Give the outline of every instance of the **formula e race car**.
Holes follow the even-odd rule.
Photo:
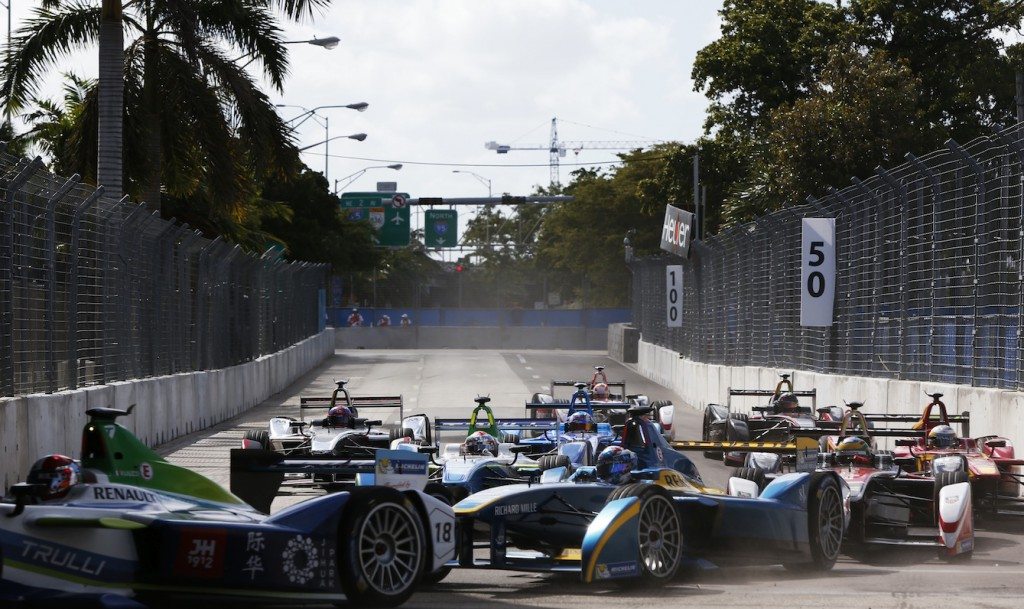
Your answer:
[[[779,477],[759,494],[751,481],[732,478],[727,492],[707,487],[698,479],[659,464],[648,467],[642,466],[615,481],[607,481],[593,468],[580,468],[567,481],[530,485],[521,484],[497,487],[471,495],[454,506],[458,520],[458,561],[449,564],[465,567],[531,571],[578,572],[584,582],[638,579],[657,585],[671,580],[685,563],[708,566],[707,560],[720,564],[782,563],[789,568],[823,570],[831,568],[838,556],[847,520],[841,480],[833,473],[796,473]],[[475,555],[475,549],[487,549],[486,558]]]
[[[794,391],[790,375],[783,373],[774,390],[748,389],[728,389],[728,402],[724,405],[711,403],[705,407],[702,429],[702,439],[706,441],[753,442],[786,442],[792,439],[792,430],[816,428],[821,420],[831,421],[834,415],[830,409],[826,409],[820,418],[815,415],[816,390]],[[739,397],[769,397],[769,404],[751,407],[752,414],[734,412],[733,399]],[[709,451],[704,454],[709,458],[723,458],[728,465],[740,465],[744,459],[744,453],[733,451],[724,454],[717,451]],[[797,400],[802,397],[810,398],[811,406],[801,405]]]
[[[472,493],[498,485],[523,482],[538,478],[541,468],[549,468],[552,464],[548,458],[540,462],[526,455],[534,450],[531,445],[516,444],[520,432],[531,431],[543,434],[554,432],[557,428],[554,420],[496,418],[489,405],[490,397],[480,396],[475,399],[476,405],[468,419],[455,419],[437,418],[434,422],[434,434],[438,441],[437,458],[432,460],[436,468],[431,480],[444,486],[443,493],[454,503]],[[459,442],[440,443],[440,437],[447,432],[457,432],[462,436]],[[437,493],[432,484],[431,491]]]
[[[642,407],[651,406],[655,408],[655,415],[666,431],[670,431],[672,423],[671,419],[672,409],[664,409],[673,403],[668,400],[659,400],[652,403],[646,394],[627,394],[625,381],[608,381],[604,366],[594,366],[595,371],[589,383],[583,384],[590,394],[592,401],[604,404],[608,408],[601,408],[595,413],[598,421],[619,425],[623,424],[627,418],[626,411],[631,407],[638,406]],[[578,392],[581,381],[551,379],[549,393],[534,393],[529,403],[534,406],[533,416],[540,418],[557,418],[563,422],[566,415],[560,410],[571,401],[572,397],[566,398],[558,397],[558,387],[574,387]],[[668,417],[665,421],[660,419],[663,410]],[[554,407],[544,407],[544,405],[557,405]]]
[[[90,602],[105,606],[145,606],[126,597],[134,597],[142,603],[174,595],[280,603],[318,603],[348,601],[358,605],[388,607],[399,605],[411,595],[418,581],[440,570],[455,553],[450,533],[455,521],[450,507],[421,492],[378,487],[310,499],[268,517],[202,475],[166,462],[115,421],[131,411],[94,407],[83,431],[81,463],[56,454],[37,461],[24,483],[14,485],[0,507],[0,556],[3,566],[0,578],[0,605],[18,601],[33,605],[59,600],[63,605]]]
[[[922,415],[876,415],[890,421],[909,421],[917,418],[914,428],[924,432],[920,437],[897,440],[893,455],[895,462],[907,471],[938,478],[942,473],[962,473],[970,480],[975,508],[979,513],[1024,515],[1024,500],[1019,495],[1024,476],[1016,471],[1017,467],[1024,465],[1024,461],[1015,457],[1013,444],[1006,438],[992,435],[975,438],[958,437],[951,425],[960,424],[964,430],[964,435],[969,434],[969,413],[949,415],[939,393],[932,393]]]
[[[970,556],[974,546],[974,525],[971,491],[965,472],[907,473],[895,464],[891,451],[877,450],[868,420],[859,410],[851,409],[844,415],[838,435],[832,437],[827,451],[817,453],[814,432],[799,431],[793,444],[751,447],[758,452],[748,452],[745,466],[734,469],[733,476],[753,481],[760,490],[774,477],[783,473],[783,462],[779,454],[788,451],[798,456],[805,452],[817,454],[816,471],[829,471],[839,476],[849,487],[851,520],[843,551],[857,558],[867,558],[873,547],[897,545],[936,548],[940,557]],[[922,431],[885,429],[875,433],[888,436],[924,435]]]
[[[346,387],[348,380],[340,380],[330,397],[300,397],[300,410],[322,409],[327,416],[309,421],[285,417],[274,417],[269,422],[267,430],[247,430],[242,442],[242,448],[275,450],[287,455],[310,454],[329,454],[340,457],[349,456],[354,458],[373,459],[374,451],[388,448],[392,441],[400,437],[409,437],[418,442],[427,442],[427,415],[404,417],[402,396],[351,397]],[[386,430],[381,428],[383,420],[359,417],[361,410],[396,410],[398,414],[396,427]],[[341,413],[335,414],[338,406],[344,406]]]

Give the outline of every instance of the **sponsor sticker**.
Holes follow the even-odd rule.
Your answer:
[[[210,579],[223,577],[224,565],[224,558],[226,551],[226,530],[196,529],[186,529],[182,531],[174,566],[174,574],[183,576]]]
[[[536,512],[537,508],[537,502],[532,502],[530,503],[499,505],[494,508],[494,516],[505,516],[526,514]]]
[[[119,502],[158,503],[158,499],[154,493],[141,489],[129,487],[119,487],[95,485],[91,487],[93,500],[100,501]]]
[[[597,579],[610,579],[637,576],[639,572],[638,564],[634,561],[610,563],[601,563],[596,566]]]

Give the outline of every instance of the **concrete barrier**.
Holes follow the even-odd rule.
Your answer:
[[[0,399],[0,473],[3,477],[4,489],[24,478],[33,462],[45,454],[58,453],[79,457],[82,429],[88,408],[104,406],[125,409],[131,405],[136,405],[132,415],[119,421],[148,445],[154,446],[233,417],[262,402],[320,363],[334,351],[334,329],[329,329],[283,350],[230,368],[178,374],[119,382],[72,391]]]
[[[678,353],[657,345],[639,340],[637,369],[639,373],[677,393],[688,406],[701,410],[709,403],[726,403],[728,388],[774,388],[780,372],[791,373],[795,389],[817,389],[817,405],[841,405],[845,401],[865,401],[865,410],[875,413],[919,413],[929,400],[924,393],[941,392],[949,413],[970,412],[970,436],[975,437],[985,435],[998,435],[1006,437],[1018,447],[1018,451],[1024,451],[1024,392],[919,381],[823,374],[809,371],[753,367],[733,367],[702,363],[679,357]],[[748,412],[757,401],[743,398],[734,404],[736,412]],[[701,429],[684,429],[677,437],[700,438]]]
[[[619,324],[611,324],[608,328],[608,351],[610,356],[619,361],[626,363],[637,363],[640,334],[638,329],[627,323],[621,323]]]
[[[409,327],[391,326],[387,327],[364,327],[338,328],[335,334],[335,348],[340,349],[441,349],[446,348],[469,349],[546,349],[603,350],[607,348],[608,330],[603,328],[510,326],[417,326]]]

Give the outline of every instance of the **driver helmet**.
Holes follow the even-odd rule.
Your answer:
[[[82,470],[79,464],[69,457],[58,454],[53,454],[42,458],[35,462],[31,468],[27,477],[27,482],[31,484],[44,484],[47,488],[40,493],[40,497],[44,500],[55,499],[65,496],[72,486],[82,482]]]
[[[460,454],[477,456],[484,455],[497,456],[499,447],[499,444],[496,438],[486,432],[481,430],[475,432],[467,437],[460,447]]]
[[[939,425],[931,429],[928,435],[928,446],[938,448],[953,448],[957,443],[957,439],[955,431],[948,425]]]
[[[583,411],[578,411],[569,416],[565,425],[566,432],[593,432],[596,428],[596,424],[594,418],[590,413]]]
[[[593,389],[594,396],[598,399],[607,399],[609,391],[608,390],[608,385],[604,383],[596,383]]]
[[[597,475],[602,481],[612,484],[620,484],[628,482],[631,477],[631,472],[638,467],[638,458],[633,451],[617,446],[611,446],[604,449],[598,456],[596,468]]]
[[[326,422],[326,426],[337,427],[353,427],[355,418],[348,406],[338,405],[329,410]]]
[[[799,409],[799,402],[797,396],[791,392],[787,392],[778,397],[775,403],[775,412],[792,412]]]
[[[835,449],[835,460],[838,465],[843,466],[851,465],[862,466],[870,466],[873,462],[873,456],[869,445],[864,439],[854,436],[850,436],[840,440]]]

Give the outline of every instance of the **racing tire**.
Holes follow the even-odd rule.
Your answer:
[[[756,467],[736,467],[732,473],[732,477],[739,478],[756,482],[759,492],[763,491],[767,484],[765,472],[763,469]]]
[[[396,490],[378,487],[354,489],[341,519],[338,532],[338,571],[342,588],[350,605],[370,607],[395,607],[405,602],[412,594],[422,574],[427,544],[415,507]]]
[[[950,472],[946,471],[935,473],[933,498],[936,511],[937,512],[939,493],[942,488],[950,485],[965,482],[969,482],[969,476],[967,472],[962,470]]]
[[[571,462],[568,456],[564,455],[543,455],[538,461],[539,468],[541,471],[545,471],[559,467],[571,468]]]
[[[423,492],[432,497],[449,505],[453,505],[453,498],[449,488],[438,482],[430,482],[424,487]]]
[[[840,552],[844,534],[845,522],[842,497],[838,484],[832,475],[822,473],[812,474],[808,502],[807,516],[808,536],[810,546],[811,562],[782,563],[787,570],[801,572],[828,571],[833,567]]]
[[[625,485],[616,489],[618,493],[617,499],[636,497],[640,500],[638,520],[638,547],[640,577],[632,580],[621,580],[622,584],[627,586],[663,584],[672,580],[678,572],[683,560],[684,537],[681,517],[670,495],[663,489],[655,485],[639,483]]]
[[[269,432],[268,430],[263,429],[259,430],[247,430],[244,435],[244,439],[254,442],[258,442],[260,446],[263,450],[272,450],[270,441]]]

